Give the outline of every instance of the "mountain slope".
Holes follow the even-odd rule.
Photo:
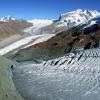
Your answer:
[[[22,38],[25,37],[26,33],[25,33],[22,31],[24,28],[32,26],[32,24],[27,22],[23,20],[18,20],[4,19],[7,21],[0,21],[0,48],[3,48],[8,45],[16,41],[17,41]]]

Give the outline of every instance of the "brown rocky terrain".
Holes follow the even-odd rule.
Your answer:
[[[13,35],[19,34],[17,35],[23,35],[22,29],[26,28],[27,27],[32,26],[32,24],[27,22],[23,20],[18,20],[20,21],[14,21],[4,22],[0,22],[0,41],[1,41]]]
[[[84,29],[80,31],[80,27],[75,27],[68,30],[64,31],[60,33],[48,40],[44,42],[39,43],[30,47],[31,49],[32,47],[39,48],[51,48],[62,47],[66,49],[66,52],[70,52],[69,51],[73,49],[71,48],[77,48],[84,47],[84,49],[92,48],[96,48],[99,44],[100,40],[100,25],[95,25],[94,27],[89,29],[88,27],[88,29]],[[91,35],[93,34],[95,33],[95,35]]]

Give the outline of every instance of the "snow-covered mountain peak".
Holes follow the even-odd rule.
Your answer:
[[[95,17],[99,15],[100,17],[100,13],[98,11],[94,10],[87,10],[77,9],[77,10],[63,14],[61,14],[61,17],[66,16],[70,15],[69,16],[75,15],[74,16],[78,14],[78,15],[82,14],[88,16],[92,17],[91,16]]]
[[[2,17],[0,20],[0,21],[4,22],[15,21],[17,19],[11,16],[5,16],[6,17]]]
[[[83,12],[84,14],[89,16],[90,18],[91,16],[94,17],[100,16],[100,13],[98,11],[94,10],[84,10]]]
[[[86,10],[78,9],[74,11],[68,13],[62,14],[61,15],[59,19],[61,22],[66,22],[67,24],[65,25],[71,26],[75,26],[81,24],[83,24],[87,22],[93,18],[98,17],[96,16],[100,16],[100,13],[95,10]]]

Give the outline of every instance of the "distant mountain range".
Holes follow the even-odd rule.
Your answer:
[[[27,20],[27,22],[29,22],[33,24],[34,25],[40,26],[38,25],[42,26],[41,25],[45,26],[51,24],[56,21],[57,22],[58,21],[59,23],[59,21],[63,23],[65,22],[67,26],[73,26],[85,23],[89,21],[90,19],[100,16],[100,13],[95,10],[85,10],[79,9],[68,13],[62,14],[60,15],[59,19],[55,20],[49,20],[41,19],[37,19]],[[2,18],[0,20],[2,22],[19,21],[23,19],[17,19],[11,16],[7,16]]]

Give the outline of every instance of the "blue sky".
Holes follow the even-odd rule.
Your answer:
[[[100,11],[100,0],[0,0],[0,17],[6,16],[9,15],[19,18],[30,19],[34,18],[47,19],[57,19],[61,13],[65,13],[73,10],[80,9],[88,9]]]

